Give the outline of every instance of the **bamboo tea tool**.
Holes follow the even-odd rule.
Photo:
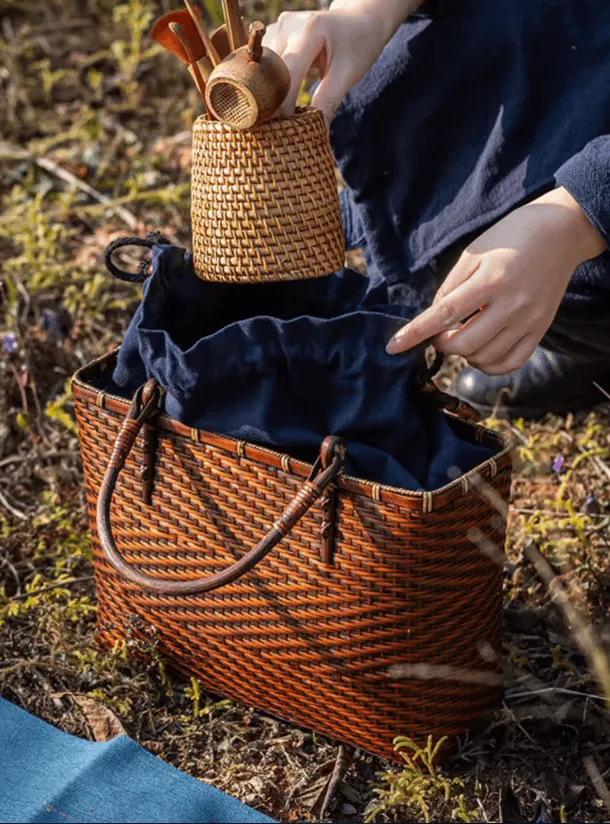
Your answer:
[[[211,40],[221,60],[228,56],[231,51],[228,31],[225,23],[217,29],[211,34]]]
[[[170,30],[180,42],[188,58],[190,69],[203,101],[205,104],[205,93],[206,89],[204,80],[196,60],[195,55],[181,25],[172,21],[169,25]]]
[[[261,45],[266,28],[260,21],[250,24],[248,44],[230,53],[212,72],[207,82],[205,100],[209,110],[215,118],[234,128],[245,130],[271,119],[285,99],[290,86],[290,74],[283,60],[272,50]]]
[[[207,55],[213,66],[219,65],[221,59],[216,49],[208,35],[204,27],[198,10],[194,8],[190,0],[185,0],[185,6],[193,22],[205,49]]]
[[[223,11],[229,37],[230,51],[234,51],[246,45],[247,41],[246,35],[239,7],[239,0],[222,0]]]
[[[178,24],[182,29],[203,80],[207,80],[215,66],[221,60],[214,46],[213,51],[209,53],[201,36],[199,28],[187,8],[171,12],[158,19],[154,24],[150,33],[150,37],[188,66],[192,76],[196,80],[195,76],[190,67],[191,63],[189,56],[182,42],[170,28],[172,23]],[[216,62],[211,59],[210,54],[215,54]]]

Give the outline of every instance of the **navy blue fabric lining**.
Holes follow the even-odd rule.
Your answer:
[[[389,356],[384,349],[389,338],[409,317],[401,305],[388,306],[386,285],[372,286],[366,277],[347,268],[329,277],[294,282],[239,285],[202,282],[195,277],[190,255],[176,247],[160,245],[153,248],[152,274],[144,286],[143,299],[127,331],[113,376],[113,390],[127,396],[152,376],[167,390],[166,413],[187,425],[276,448],[307,461],[315,458],[323,438],[330,434],[344,437],[348,452],[348,473],[365,479],[408,489],[433,489],[448,483],[453,465],[466,472],[491,456],[489,448],[464,442],[413,379],[415,371],[425,366],[423,350],[404,356]]]

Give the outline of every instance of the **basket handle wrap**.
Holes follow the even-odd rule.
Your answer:
[[[115,570],[130,582],[148,590],[177,595],[205,593],[232,583],[254,567],[289,533],[330,485],[335,482],[343,469],[345,460],[345,447],[339,438],[330,437],[325,439],[320,456],[314,465],[309,477],[262,540],[239,560],[224,570],[207,577],[184,581],[170,580],[149,576],[125,561],[117,547],[113,537],[110,519],[110,507],[117,480],[129,454],[144,424],[157,409],[160,396],[159,386],[153,379],[138,390],[124,420],[99,492],[97,504],[97,530],[105,557]]]

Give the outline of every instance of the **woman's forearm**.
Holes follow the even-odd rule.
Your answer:
[[[349,11],[362,16],[370,20],[372,25],[384,30],[384,38],[386,42],[391,38],[398,28],[407,18],[413,12],[423,4],[424,0],[333,0],[329,8],[333,10]]]

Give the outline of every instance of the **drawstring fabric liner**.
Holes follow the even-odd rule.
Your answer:
[[[421,375],[426,372],[424,348],[402,355],[387,355],[385,345],[394,332],[410,319],[408,307],[390,304],[385,284],[372,284],[366,276],[347,268],[327,277],[278,283],[238,284],[206,282],[195,277],[191,256],[179,247],[153,241],[151,273],[143,285],[143,297],[124,338],[113,375],[102,388],[128,398],[148,379],[154,377],[166,391],[165,413],[186,425],[283,451],[299,459],[313,461],[326,435],[341,436],[347,447],[346,473],[366,480],[414,491],[435,489],[452,481],[456,465],[463,474],[493,455],[489,447],[461,440],[451,420],[439,410],[432,395],[421,391]]]

